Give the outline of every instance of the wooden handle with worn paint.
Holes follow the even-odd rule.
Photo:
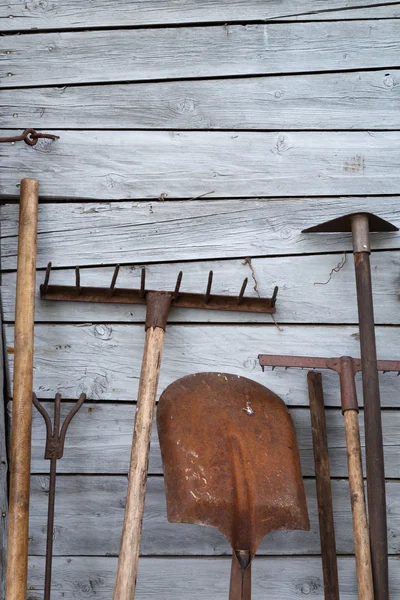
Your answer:
[[[136,414],[131,453],[127,494],[124,519],[113,600],[133,600],[135,594],[144,508],[150,444],[155,407],[158,382],[160,370],[165,331],[166,320],[171,299],[170,297],[149,293],[147,301],[146,337],[139,386]]]
[[[23,179],[21,182],[20,195],[16,299],[14,349],[14,370],[10,477],[6,595],[6,600],[25,600],[27,588],[29,510],[32,408],[34,325],[38,204],[38,181],[34,179]]]
[[[357,572],[358,594],[359,600],[374,600],[371,557],[368,525],[364,489],[358,414],[357,410],[346,410],[343,414],[345,427],[350,493],[353,523],[353,528],[355,552]]]

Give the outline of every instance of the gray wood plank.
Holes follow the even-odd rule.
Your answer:
[[[20,4],[10,0],[2,3],[0,10],[3,31],[46,29],[66,29],[96,27],[129,26],[206,22],[216,22],[276,19],[304,19],[308,20],[392,17],[398,17],[400,13],[399,3],[375,2],[370,6],[363,0],[330,0],[327,8],[327,0],[270,0],[266,3],[262,0],[226,0],[222,2],[215,0],[184,0],[176,4],[167,0],[137,1],[117,0],[110,4],[101,0],[93,0],[89,3],[83,3],[78,0],[70,0],[67,4],[57,0],[50,3],[31,0]]]
[[[6,560],[7,546],[7,526],[8,504],[7,479],[7,451],[5,421],[5,400],[3,392],[4,388],[4,369],[5,359],[3,353],[3,336],[1,331],[0,338],[0,520],[0,597],[3,598],[5,593]],[[1,315],[0,317],[0,325],[1,323]]]
[[[359,356],[359,335],[357,326],[285,326],[281,331],[274,325],[259,325],[255,326],[189,325],[172,325],[168,327],[163,355],[159,387],[160,392],[179,377],[195,372],[224,371],[253,379],[273,390],[289,405],[307,405],[308,397],[305,371],[294,369],[278,369],[262,372],[257,359],[258,353],[291,354],[332,357],[343,355]],[[58,390],[66,399],[75,399],[84,391],[92,400],[134,401],[136,397],[144,340],[144,327],[139,325],[84,324],[80,325],[37,325],[35,330],[34,388],[39,398],[52,399]],[[376,331],[378,356],[382,359],[397,359],[399,328],[377,326]],[[381,377],[382,406],[399,408],[399,379],[396,373],[388,373]],[[327,372],[324,381],[326,405],[339,406],[337,374]],[[10,388],[13,375],[13,327],[6,324],[5,329],[10,372]]]
[[[388,197],[276,199],[216,200],[199,200],[191,202],[138,202],[39,204],[37,267],[44,268],[50,260],[55,267],[125,263],[160,262],[256,256],[320,253],[348,251],[352,249],[351,236],[339,234],[321,235],[301,234],[302,229],[351,212],[364,211],[373,212],[400,227],[400,214],[399,197]],[[16,269],[17,260],[18,204],[1,206],[1,269]],[[399,249],[400,233],[371,234],[372,249]],[[266,284],[268,295],[270,291],[268,280]],[[75,180],[69,173],[68,180]],[[139,277],[135,271],[133,277]]]
[[[135,405],[117,404],[90,404],[84,406],[69,427],[65,445],[65,452],[63,458],[58,464],[58,472],[68,474],[127,474],[135,413]],[[331,477],[347,477],[347,458],[342,414],[340,410],[328,410],[326,413],[331,473]],[[382,414],[384,437],[385,463],[385,473],[387,478],[400,478],[400,442],[398,434],[400,427],[400,411],[385,410]],[[291,413],[296,430],[301,460],[303,476],[315,476],[309,410],[300,408],[291,408]],[[42,417],[34,409],[32,440],[32,472],[44,474],[49,471],[49,461],[43,459],[45,442],[45,427]],[[154,424],[151,444],[149,474],[162,474],[162,467],[157,432]],[[360,431],[363,449],[364,447],[364,433],[363,412],[360,411]],[[74,404],[63,402],[62,409],[63,418]],[[52,403],[44,403],[45,408],[52,414]]]
[[[142,29],[97,31],[49,33],[32,35],[27,43],[25,36],[11,35],[2,39],[6,56],[0,75],[5,87],[48,85],[64,85],[70,83],[125,81],[243,75],[346,70],[353,69],[395,67],[398,63],[400,47],[400,25],[397,19],[392,20],[295,23],[260,25]],[[35,69],[31,65],[31,56],[35,56]]]
[[[397,167],[400,161],[400,132],[233,132],[97,131],[66,131],[52,130],[62,138],[56,141],[42,140],[34,147],[21,143],[0,145],[3,173],[0,192],[5,195],[17,195],[21,177],[36,177],[40,182],[40,192],[43,197],[114,199],[155,199],[166,193],[168,198],[191,198],[206,194],[210,197],[293,196],[294,190],[297,196],[396,194],[400,188],[400,175]]]
[[[229,584],[230,558],[185,558],[177,559],[144,557],[140,560],[137,593],[138,600],[152,600],[156,597],[165,600],[225,600],[228,594]],[[252,569],[253,574],[252,589],[254,599],[269,598],[279,598],[279,600],[301,600],[306,595],[310,594],[314,600],[323,600],[324,596],[321,561],[320,557],[277,557],[259,558],[255,557]],[[55,600],[81,600],[93,595],[99,600],[109,600],[112,596],[117,562],[116,558],[96,557],[55,557],[52,596]],[[357,600],[357,589],[354,557],[339,558],[338,563],[342,600]],[[44,562],[42,557],[30,557],[28,600],[41,600],[43,595]],[[400,557],[391,557],[390,562],[390,589],[393,600],[400,596]]]
[[[16,128],[29,126],[44,129],[78,128],[89,129],[107,128],[144,129],[305,129],[400,129],[399,95],[400,91],[400,71],[396,69],[386,70],[302,75],[218,80],[180,81],[135,84],[95,85],[3,90],[1,97],[2,113],[0,120],[1,127]]]
[[[182,291],[205,292],[209,270],[214,270],[213,293],[238,295],[244,278],[249,278],[246,296],[255,297],[253,273],[261,296],[269,297],[275,284],[280,287],[277,306],[276,321],[287,323],[308,323],[353,324],[358,322],[355,289],[353,258],[350,252],[346,255],[332,255],[286,256],[251,259],[251,266],[243,259],[146,265],[146,280],[149,289],[174,289],[178,272],[183,270]],[[35,321],[40,322],[143,322],[145,317],[145,305],[93,304],[73,302],[40,301],[39,288],[44,279],[43,271],[38,271]],[[376,324],[400,324],[398,272],[400,264],[400,252],[396,251],[374,252],[371,257]],[[271,315],[266,314],[197,310],[171,309],[169,322],[204,322],[271,323]],[[14,322],[16,273],[5,273],[2,278],[1,292],[4,321]],[[109,287],[114,271],[113,266],[81,269],[81,285]],[[120,267],[117,286],[134,289],[139,287],[140,267]],[[52,271],[51,283],[75,285],[75,273],[72,269]],[[344,265],[327,284],[331,270],[345,261]]]
[[[103,555],[114,556],[118,554],[123,520],[127,485],[127,477],[89,477],[68,476],[57,479],[57,508],[54,531],[54,555]],[[145,511],[140,552],[144,555],[183,555],[210,556],[230,553],[230,544],[216,529],[196,525],[167,522],[164,483],[161,477],[149,477],[147,484]],[[284,531],[272,532],[266,536],[261,544],[258,554],[287,555],[320,554],[320,544],[315,484],[315,480],[305,480],[305,486],[310,523],[310,531]],[[29,551],[31,555],[45,555],[48,494],[48,476],[33,476],[31,484],[31,500],[29,538]],[[351,510],[348,480],[332,480],[332,489],[337,547],[338,554],[349,554],[354,553]],[[400,482],[387,482],[388,528],[389,554],[400,554]]]

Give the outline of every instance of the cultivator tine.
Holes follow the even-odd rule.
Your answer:
[[[50,261],[47,266],[45,274],[45,278],[43,286],[45,293],[47,292],[50,277],[51,267],[52,269],[52,264]]]
[[[242,303],[243,298],[248,282],[248,278],[245,278],[242,285],[239,295],[237,298],[237,303],[238,305]]]
[[[76,266],[75,269],[75,285],[78,295],[79,295],[81,291],[80,278],[80,270],[79,266]]]
[[[211,293],[211,289],[213,280],[213,272],[211,269],[208,276],[207,290],[206,288],[205,299],[204,297],[206,305],[209,301]]]
[[[178,275],[174,292],[173,296],[175,300],[177,300],[179,296],[179,292],[181,284],[183,273],[181,270]]]
[[[146,278],[146,270],[147,269],[143,268],[141,270],[141,279],[140,292],[140,296],[141,298],[145,298],[146,292],[145,286]]]
[[[271,302],[272,306],[275,306],[277,298],[279,288],[277,287],[279,286],[275,286],[274,289],[273,296],[272,294]]]
[[[114,293],[116,283],[119,272],[120,266],[118,263],[115,268],[114,272],[110,286],[109,291],[109,296],[112,296]]]

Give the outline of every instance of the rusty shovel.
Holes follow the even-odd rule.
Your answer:
[[[229,600],[251,600],[250,564],[264,536],[272,530],[310,529],[295,432],[291,418],[283,401],[267,388],[251,380],[235,375],[220,373],[200,373],[181,378],[166,388],[159,401],[157,420],[165,480],[168,520],[172,522],[191,523],[217,528],[229,541],[233,551]]]

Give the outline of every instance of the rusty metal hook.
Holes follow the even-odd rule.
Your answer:
[[[21,134],[12,136],[0,137],[0,143],[7,143],[19,141],[24,141],[27,145],[32,146],[36,145],[39,138],[43,138],[55,140],[61,137],[53,134],[45,133],[38,133],[35,129],[31,128],[26,128]]]

